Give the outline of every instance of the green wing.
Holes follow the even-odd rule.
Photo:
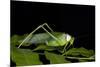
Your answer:
[[[50,46],[60,46],[65,44],[66,43],[65,34],[64,33],[56,32],[55,32],[50,33],[60,41],[58,41],[56,40],[47,33],[44,33],[34,34],[30,40],[29,39],[28,43],[38,44],[45,43],[47,42],[47,45]],[[59,43],[58,44],[58,42],[59,42]]]
[[[50,38],[50,37],[51,36],[46,33],[41,33],[37,34],[33,35],[34,36],[30,39],[29,43],[32,43],[36,44],[41,43],[46,43],[44,42]]]

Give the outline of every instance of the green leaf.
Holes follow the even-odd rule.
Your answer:
[[[87,59],[79,59],[80,62],[92,61],[95,61],[95,55],[92,56]]]
[[[25,49],[21,49],[13,47],[11,50],[11,59],[15,62],[17,66],[22,66],[33,65],[37,65],[42,64],[40,60],[39,61],[39,57],[38,53],[32,52],[31,50]]]
[[[21,39],[19,35],[13,35],[11,38],[11,45],[18,45],[20,43],[18,41]]]
[[[79,59],[79,62],[84,62],[93,61],[95,61],[90,59],[90,60],[83,59]]]
[[[13,35],[11,38],[11,45],[15,46],[20,44],[26,37],[27,36],[29,35],[27,34],[23,34],[25,35]],[[23,45],[29,46],[31,44],[27,43],[31,37],[31,35],[24,43]]]
[[[45,51],[45,55],[48,60],[50,60],[50,64],[55,64],[66,63],[70,63],[70,61],[67,61],[64,56],[60,55],[59,55]]]
[[[84,57],[89,57],[94,55],[94,51],[92,50],[88,50],[82,47],[80,48],[74,48],[70,49],[63,54],[63,55],[70,56],[79,56],[80,55]]]
[[[81,55],[86,57],[90,57],[94,55],[94,51],[92,50],[88,50],[84,48],[79,48]]]
[[[42,50],[52,51],[56,49],[53,47],[52,47],[45,45],[39,44],[41,45],[39,45],[34,49],[33,50],[33,51]]]

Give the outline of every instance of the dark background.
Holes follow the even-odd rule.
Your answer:
[[[82,47],[82,46],[89,49],[95,49],[95,6],[85,5],[64,4],[50,3],[31,2],[12,1],[11,2],[11,36],[15,34],[22,35],[28,33],[29,33],[33,30],[38,26],[41,24],[43,24],[45,22],[49,24],[52,29],[53,27],[53,30],[61,32],[65,32],[75,37],[75,41],[74,43],[75,47]],[[41,30],[41,28],[39,32],[43,31]]]

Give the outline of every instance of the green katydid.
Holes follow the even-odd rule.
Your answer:
[[[51,47],[55,46],[54,47],[64,46],[63,51],[64,52],[66,47],[67,47],[69,43],[69,46],[73,45],[74,41],[75,38],[68,34],[60,32],[55,32],[51,29],[47,23],[43,23],[45,24],[40,25],[27,36],[21,43],[18,47],[19,49],[21,45],[22,45],[27,41],[30,43],[39,44],[44,43],[48,46],[53,46]],[[41,27],[46,33],[33,34],[39,29],[40,29]],[[50,29],[50,33],[45,27],[43,26],[47,26],[48,29]],[[35,34],[34,35],[34,36],[31,35]]]

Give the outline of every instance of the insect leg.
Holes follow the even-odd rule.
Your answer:
[[[31,37],[33,33],[34,33],[44,25],[41,25],[39,26],[34,30],[22,41],[18,47],[19,49],[21,45],[30,38],[30,35]]]
[[[67,42],[63,49],[62,53],[64,53],[68,44]]]
[[[42,29],[48,33],[51,37],[58,41],[58,38],[57,38],[48,31],[42,26]]]
[[[52,33],[53,31],[47,23],[45,23],[44,22],[43,27],[44,25],[48,27]]]
[[[28,35],[22,42],[18,47],[19,49],[21,45],[30,38],[30,36],[34,33],[39,29],[42,28],[52,37],[56,40],[59,40],[49,32],[42,26],[46,25],[53,33],[53,30],[49,27],[47,23],[45,23],[39,26]]]
[[[70,41],[71,45],[73,45],[75,38],[73,36],[72,39]]]
[[[67,46],[69,44],[67,43],[64,47],[62,52],[63,54],[66,50],[65,51],[66,47],[67,47],[67,49],[72,45],[73,45],[74,41],[75,38],[73,36],[69,42],[70,43],[68,47]]]

